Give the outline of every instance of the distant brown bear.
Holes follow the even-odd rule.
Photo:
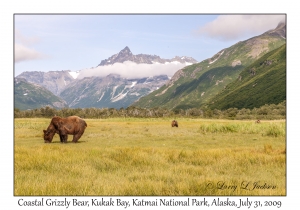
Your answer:
[[[171,124],[172,127],[178,127],[178,122],[175,120],[173,120]]]
[[[82,135],[84,132],[87,126],[86,122],[82,119],[77,116],[71,116],[66,118],[62,118],[58,116],[56,116],[52,118],[52,119],[49,126],[48,126],[47,130],[43,130],[44,134],[44,142],[47,143],[51,143],[54,135],[56,134],[54,133],[58,133],[60,137],[60,141],[63,143],[67,143],[68,134],[73,135],[73,139],[72,142],[76,143]]]
[[[260,123],[260,122],[259,118],[256,122],[255,120],[255,123]]]

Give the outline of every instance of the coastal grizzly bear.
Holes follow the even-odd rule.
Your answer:
[[[171,124],[172,127],[178,127],[178,122],[175,120],[173,120]]]
[[[52,142],[53,137],[55,133],[59,134],[61,143],[65,143],[67,142],[68,134],[73,135],[73,139],[72,142],[76,143],[83,134],[87,126],[86,122],[84,120],[77,116],[71,116],[66,118],[62,118],[58,116],[54,116],[56,117],[53,117],[47,129],[48,130],[43,130],[44,134],[44,143],[48,143]]]

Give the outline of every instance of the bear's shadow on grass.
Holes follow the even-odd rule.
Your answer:
[[[58,144],[75,144],[84,143],[88,141],[79,141],[75,143],[71,141],[66,141],[68,142],[63,143],[59,141],[53,141],[55,142],[47,143],[45,144],[53,144],[51,143]]]

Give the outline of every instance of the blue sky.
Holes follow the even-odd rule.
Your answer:
[[[76,71],[97,66],[103,60],[118,52],[128,45],[133,54],[154,54],[169,59],[175,56],[187,56],[195,58],[198,62],[211,57],[219,51],[238,42],[260,34],[268,30],[276,27],[280,20],[284,20],[285,15],[231,15],[175,14],[171,15],[167,14],[131,14],[76,14],[50,15],[42,14],[40,15],[14,14],[15,56],[15,77],[24,71],[46,71],[67,70]]]

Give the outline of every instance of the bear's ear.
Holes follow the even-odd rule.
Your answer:
[[[44,130],[42,131],[45,133],[48,131]]]

